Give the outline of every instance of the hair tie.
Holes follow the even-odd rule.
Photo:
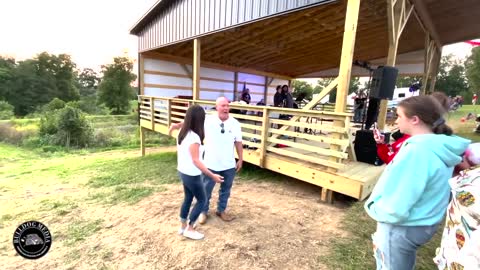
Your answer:
[[[433,124],[433,128],[435,128],[445,123],[445,119],[442,117],[440,117],[440,118],[436,120]]]

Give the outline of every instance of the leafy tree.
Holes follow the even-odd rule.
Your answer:
[[[98,87],[98,84],[100,80],[97,73],[92,69],[88,68],[84,68],[78,77],[78,81],[80,93],[80,96],[84,97],[87,96],[91,96],[95,94]]]
[[[469,83],[471,87],[471,91],[472,93],[476,93],[480,92],[480,47],[476,47],[472,49],[472,53],[467,59],[465,64],[466,68],[466,73]]]
[[[43,111],[46,112],[52,112],[61,109],[65,107],[65,102],[62,100],[58,98],[54,98],[54,99],[44,106]]]
[[[43,52],[38,55],[34,58],[17,63],[12,59],[0,59],[0,90],[1,98],[7,101],[14,106],[16,115],[22,116],[33,112],[38,108],[56,98],[67,101],[79,99],[79,95],[76,83],[77,71],[76,73],[75,65],[67,54],[53,55]]]
[[[6,58],[0,57],[0,100],[6,100],[8,95],[10,91],[11,84],[13,80],[14,76],[14,70],[16,66],[15,60],[11,58]]]
[[[76,68],[76,64],[72,61],[70,56],[66,54],[55,55],[51,55],[46,52],[42,52],[35,58],[38,70],[38,75],[43,76],[47,76],[54,81],[54,87],[52,90],[53,97],[57,97],[64,101],[79,100],[79,92],[76,86],[76,79],[77,75]]]
[[[9,92],[7,95],[7,101],[15,107],[15,114],[22,116],[35,111],[37,107],[47,103],[52,100],[54,95],[53,90],[55,87],[55,81],[47,74],[41,76],[37,73],[38,67],[35,60],[30,59],[19,63],[14,71],[13,78],[14,78],[9,88]]]
[[[0,120],[2,120],[11,119],[14,115],[13,110],[14,112],[14,107],[5,101],[0,101]]]
[[[465,67],[461,60],[454,58],[451,54],[442,57],[440,64],[439,71],[437,75],[437,79],[435,87],[437,91],[441,91],[445,93],[449,96],[454,96],[464,94],[469,92],[469,87],[467,79],[465,73]]]
[[[313,94],[318,94],[334,80],[333,78],[323,78],[318,80],[317,79],[317,84],[314,88],[313,90]]]
[[[113,64],[110,64],[102,67],[103,78],[99,85],[98,97],[100,103],[104,104],[111,109],[113,114],[123,114],[128,112],[129,108],[129,101],[135,97],[135,92],[131,84],[136,79],[136,75],[132,73],[133,67],[133,62],[129,59],[125,57],[116,57]]]
[[[350,83],[348,93],[349,94],[356,92],[360,89],[360,84],[359,77],[352,77],[350,81]],[[336,101],[336,89],[331,92],[330,91],[329,102],[331,103],[335,103]],[[329,81],[327,81],[322,83],[326,86],[325,87],[329,84],[325,83]],[[334,79],[329,79],[331,83],[331,81]],[[322,88],[323,90],[323,87]]]
[[[304,98],[304,99],[311,100],[312,98],[313,91],[313,87],[308,83],[306,81],[294,80],[293,81],[292,86],[293,90],[294,90],[292,94],[294,98],[298,98],[300,96]]]
[[[396,87],[400,88],[409,87],[414,83],[422,81],[422,76],[398,76],[397,80],[396,81]]]

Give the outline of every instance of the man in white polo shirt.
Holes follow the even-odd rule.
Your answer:
[[[216,109],[217,113],[213,115],[207,115],[204,126],[205,128],[205,151],[204,162],[207,167],[213,173],[221,175],[224,179],[219,191],[219,199],[217,204],[216,215],[220,217],[223,221],[232,221],[234,217],[226,213],[226,210],[231,189],[235,175],[242,167],[243,161],[243,150],[242,137],[240,123],[234,118],[229,116],[229,100],[223,96],[216,99]],[[203,225],[206,222],[211,194],[216,183],[208,177],[203,175],[207,196],[207,201],[206,206],[199,217],[198,222]],[[170,132],[181,127],[182,123],[174,124],[170,127]],[[239,160],[235,161],[234,149],[235,147]]]

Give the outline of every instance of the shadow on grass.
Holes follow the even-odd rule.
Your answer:
[[[373,255],[371,237],[376,228],[376,222],[369,217],[365,212],[363,206],[364,202],[354,202],[349,208],[341,225],[341,229],[348,232],[349,236],[332,240],[330,244],[330,253],[319,259],[328,266],[328,269],[363,270],[368,270],[375,269],[375,262]],[[437,269],[433,262],[433,258],[436,250],[440,243],[443,226],[440,226],[434,238],[428,243],[419,249],[417,255],[416,270],[426,270]]]

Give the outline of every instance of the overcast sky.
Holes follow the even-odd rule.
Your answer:
[[[114,57],[126,53],[133,58],[137,58],[137,37],[129,35],[129,30],[157,0],[17,0],[0,0],[0,56],[11,56],[19,60],[30,58],[43,51],[55,54],[65,53],[70,54],[79,67],[88,67],[97,68],[101,65],[112,61]]]
[[[112,62],[113,57],[126,54],[130,57],[136,59],[137,55],[137,38],[128,34],[130,29],[157,0],[21,0],[0,0],[0,55],[13,57],[19,60],[30,58],[43,51],[55,54],[66,53],[72,56],[74,62],[81,68],[88,67],[99,70],[100,65]],[[470,52],[471,46],[466,43],[453,46],[449,46],[444,49],[444,53],[453,53],[460,57],[464,57]]]

